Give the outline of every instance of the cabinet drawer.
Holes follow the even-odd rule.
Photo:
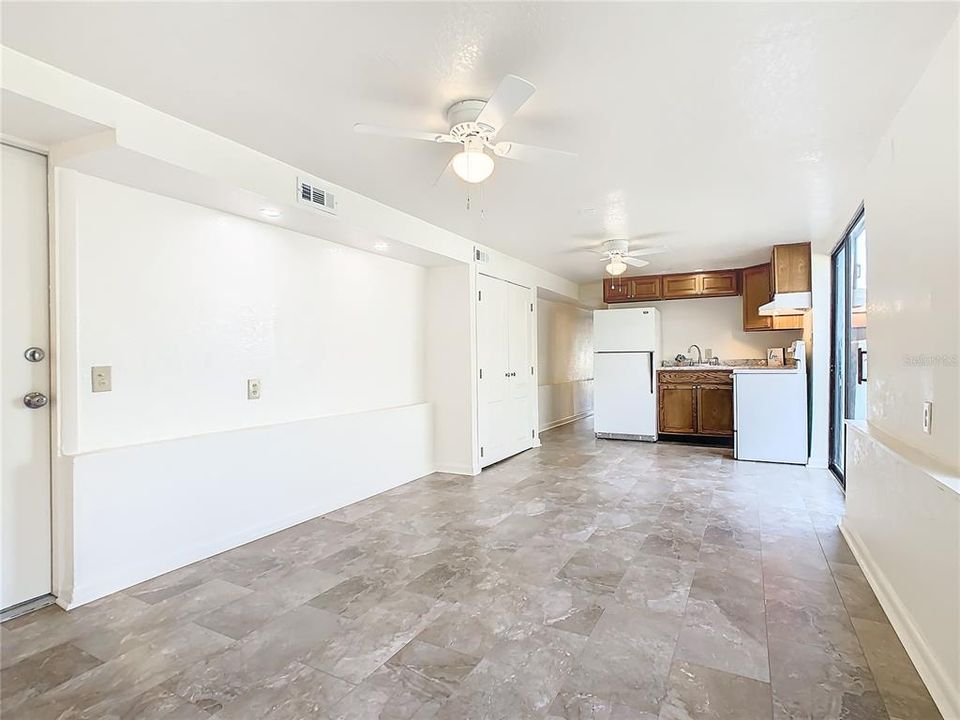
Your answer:
[[[732,373],[728,370],[702,370],[674,371],[664,370],[659,372],[659,381],[661,385],[685,385],[690,386],[704,384],[723,386],[732,386]]]

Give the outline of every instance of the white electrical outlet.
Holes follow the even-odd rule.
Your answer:
[[[112,390],[112,366],[93,366],[91,369],[91,374],[92,392],[96,393],[103,392],[108,392]]]
[[[923,413],[922,428],[924,433],[929,434],[931,433],[932,417],[932,402],[927,401],[923,403]]]
[[[248,400],[258,400],[261,396],[261,382],[259,378],[252,378],[247,380],[247,396]]]

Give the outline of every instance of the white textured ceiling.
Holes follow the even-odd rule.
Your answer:
[[[957,14],[956,4],[886,3],[657,3],[453,4],[275,3],[4,3],[2,7],[3,44],[454,231],[580,282],[601,277],[601,263],[589,253],[570,251],[591,243],[579,237],[667,233],[655,241],[671,251],[651,258],[650,272],[736,266],[766,258],[771,244],[830,238],[859,202],[859,180],[878,142]],[[502,161],[466,209],[467,186],[450,177],[433,186],[454,147],[353,134],[355,121],[445,131],[444,109],[458,99],[488,96],[505,73],[521,74],[539,89],[500,137],[577,151],[580,160],[558,168]]]

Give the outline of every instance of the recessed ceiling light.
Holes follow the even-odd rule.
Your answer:
[[[281,212],[274,208],[260,208],[259,213],[264,217],[270,219],[276,219],[281,217]]]
[[[380,251],[385,251],[389,249],[390,245],[383,241],[378,241],[374,243],[374,249]]]

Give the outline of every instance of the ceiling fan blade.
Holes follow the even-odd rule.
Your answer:
[[[629,237],[630,242],[635,242],[648,240],[671,234],[668,232],[659,231],[650,232],[636,235]]]
[[[623,254],[627,257],[639,257],[649,255],[660,254],[666,252],[668,248],[662,247],[652,247],[650,248],[640,248],[626,252],[628,253]]]
[[[570,160],[578,157],[576,153],[531,145],[511,142],[500,142],[492,147],[495,155],[509,159],[531,162],[559,160]]]
[[[532,96],[536,89],[533,84],[515,75],[506,75],[501,81],[493,94],[486,103],[476,120],[477,123],[488,125],[494,129],[494,135],[501,130],[504,126],[527,100]]]
[[[375,135],[419,140],[442,143],[454,143],[459,142],[449,134],[443,133],[396,128],[358,123],[353,126],[354,131],[361,134]]]
[[[446,164],[441,172],[436,178],[433,183],[433,187],[436,187],[445,177],[452,166],[453,158],[451,157]]]
[[[650,264],[649,261],[642,260],[638,260],[630,257],[621,256],[620,260],[621,259],[624,264],[635,267],[640,268],[644,267]]]

